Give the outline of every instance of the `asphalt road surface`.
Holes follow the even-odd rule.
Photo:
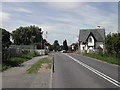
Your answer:
[[[98,60],[90,58],[76,54],[57,53],[56,53],[52,55],[54,55],[54,63],[55,71],[53,75],[52,87],[55,88],[119,88],[118,75],[118,66],[116,65],[111,64]]]

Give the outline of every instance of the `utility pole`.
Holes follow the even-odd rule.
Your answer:
[[[42,36],[41,38],[41,50],[42,48]]]
[[[46,40],[47,43],[47,38],[48,32],[47,30],[45,34]],[[46,46],[44,42],[44,46],[46,50]]]
[[[46,31],[46,38],[47,40],[48,31]]]
[[[42,34],[41,36],[41,50],[42,48]]]

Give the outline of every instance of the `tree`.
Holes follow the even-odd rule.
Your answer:
[[[116,57],[120,52],[120,33],[112,33],[111,35],[111,33],[107,35],[105,41],[105,46],[107,53],[111,55],[116,54]]]
[[[0,28],[1,31],[2,29],[2,48],[8,48],[9,47],[11,43],[10,38],[10,32],[9,32],[4,29]]]
[[[108,54],[112,54],[113,52],[113,47],[112,36],[110,32],[106,37],[105,40],[105,47],[107,51]]]
[[[60,50],[60,46],[58,42],[58,40],[55,40],[53,44],[53,48],[55,51],[55,52]]]
[[[67,40],[66,40],[64,41],[63,42],[63,51],[64,49],[67,53],[68,49]]]
[[[53,45],[49,45],[49,51],[53,51],[54,49]]]
[[[6,55],[6,53],[8,49],[11,44],[10,37],[10,32],[7,31],[7,30],[0,28],[0,31],[2,31],[2,60],[5,61],[8,55]]]
[[[115,53],[116,51],[116,57],[120,51],[120,33],[115,33],[117,34],[113,34],[113,46]]]
[[[16,29],[16,30],[12,32],[12,37],[14,41],[14,44],[19,45],[28,45],[42,42],[43,41],[43,37],[42,36],[43,32],[42,32],[41,28],[40,28],[37,26],[34,25],[32,26],[33,25],[25,27],[20,27]]]

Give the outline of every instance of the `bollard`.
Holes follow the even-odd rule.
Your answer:
[[[52,70],[54,74],[54,56],[53,57],[53,67],[52,68],[53,70]]]

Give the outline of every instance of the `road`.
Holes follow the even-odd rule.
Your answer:
[[[106,63],[102,61],[90,58],[76,54],[69,54],[59,53],[55,53],[54,56],[54,63],[55,71],[53,75],[52,87],[55,88],[117,88],[119,87],[118,83],[118,66],[116,65]]]

